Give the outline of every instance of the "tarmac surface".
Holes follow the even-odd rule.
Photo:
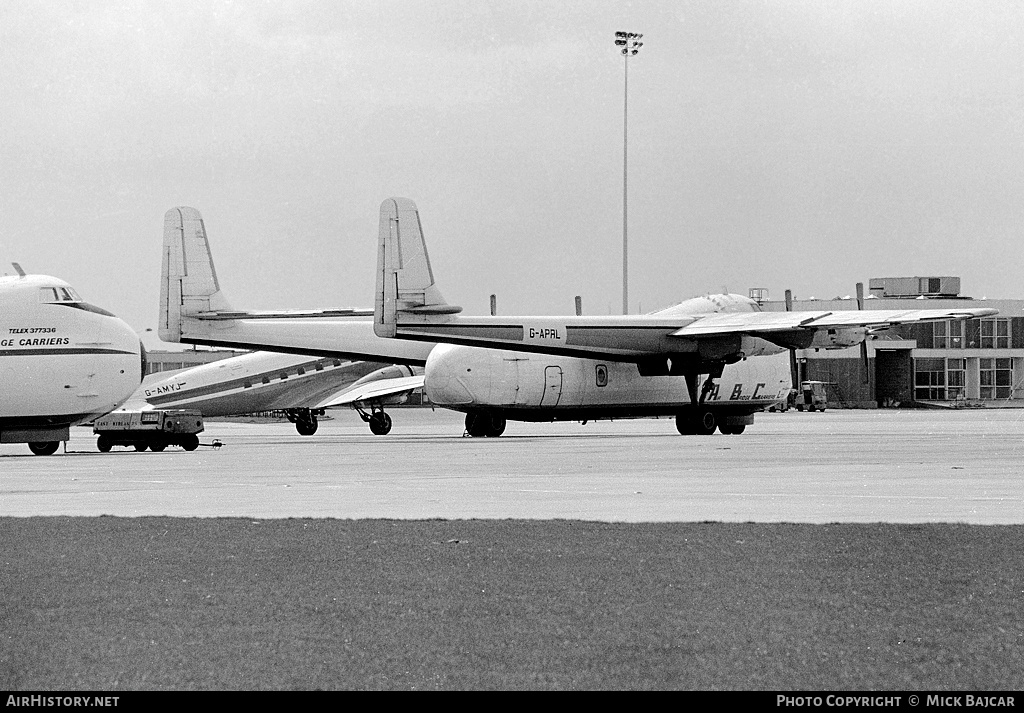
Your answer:
[[[66,449],[51,457],[32,456],[24,444],[0,444],[0,516],[149,516],[286,518],[497,519],[562,519],[633,522],[846,522],[1024,524],[1024,409],[906,410],[830,410],[824,413],[764,413],[740,436],[679,436],[672,419],[550,424],[510,423],[502,438],[463,438],[463,415],[449,411],[407,408],[389,410],[395,425],[389,436],[373,436],[354,412],[338,411],[311,438],[297,435],[292,424],[208,421],[201,443],[222,442],[220,449],[205,445],[191,453],[173,447],[161,453],[118,448],[107,454],[97,452],[91,428],[75,427]]]

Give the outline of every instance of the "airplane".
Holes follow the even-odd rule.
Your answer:
[[[765,375],[762,388],[747,392],[735,369],[768,358],[785,367],[778,372],[789,388],[789,365],[778,357],[795,348],[840,349],[858,345],[878,332],[898,324],[989,316],[999,312],[990,308],[960,308],[956,309],[762,312],[754,299],[734,294],[704,295],[647,315],[587,316],[460,317],[461,307],[446,303],[434,279],[415,202],[406,198],[390,198],[381,205],[373,330],[383,339],[404,339],[426,344],[440,343],[534,355],[527,358],[535,385],[542,364],[546,392],[562,393],[567,362],[550,361],[556,358],[585,360],[580,383],[593,392],[614,375],[627,381],[623,391],[628,397],[645,379],[682,376],[686,389],[686,402],[669,399],[665,407],[676,410],[677,429],[684,434],[731,433],[752,422],[756,404],[740,398],[771,391],[776,380]],[[504,428],[502,419],[517,412],[519,392],[501,384],[524,381],[520,357],[492,356],[488,368],[466,366],[470,352],[447,351],[446,381],[440,374],[436,348],[426,366],[425,387],[430,401],[477,411],[484,418],[483,435]],[[587,399],[574,389],[568,413],[584,417],[594,409],[581,410]],[[478,405],[473,401],[489,389],[489,395]],[[486,424],[488,414],[497,414],[492,425]],[[731,386],[734,390],[726,400],[721,395]],[[556,410],[562,400],[548,402]],[[543,396],[536,408],[544,408]]]
[[[242,311],[233,309],[220,287],[203,221],[195,208],[177,207],[165,213],[159,335],[163,341],[240,348],[255,348],[334,359],[366,359],[426,368],[418,377],[433,404],[466,413],[466,433],[477,438],[501,436],[508,419],[532,421],[579,420],[675,415],[689,403],[684,383],[675,377],[645,376],[622,364],[567,358],[560,359],[522,353],[377,338],[369,310],[338,309],[330,310]],[[788,369],[770,369],[768,362],[737,365],[728,372],[731,380],[722,391],[711,394],[713,401],[721,392],[721,410],[728,413],[718,428],[725,433],[741,433],[752,420],[751,414],[783,399],[788,392]],[[160,399],[162,408],[196,406],[187,399]],[[349,403],[362,389],[337,398],[331,405]],[[381,208],[381,230],[390,230],[390,214]],[[175,382],[166,383],[163,390],[176,390]],[[377,418],[391,427],[385,413]]]
[[[324,415],[325,409],[347,405],[353,407],[375,435],[384,435],[391,431],[392,421],[383,406],[404,402],[413,389],[423,386],[422,367],[399,366],[376,362],[343,360],[337,357],[315,357],[269,352],[253,352],[189,368],[149,375],[121,410],[141,410],[196,409],[205,417],[224,416],[278,410],[283,411],[301,436],[313,435],[318,430],[318,416]]]
[[[70,427],[106,414],[127,400],[142,380],[146,365],[145,350],[135,332],[124,322],[109,312],[84,301],[67,282],[51,276],[26,274],[18,263],[13,263],[17,276],[0,276],[0,443],[27,443],[31,452],[37,455],[52,455],[70,436]]]

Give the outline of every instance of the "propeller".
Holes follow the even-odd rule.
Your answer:
[[[861,358],[864,383],[869,385],[870,381],[869,361],[868,357],[867,334],[864,339],[860,344]],[[859,281],[856,285],[856,295],[858,310],[864,310],[864,296],[863,283]]]

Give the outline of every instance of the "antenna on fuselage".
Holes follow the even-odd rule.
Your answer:
[[[495,317],[496,313],[496,295],[491,293],[490,298],[490,315]]]
[[[12,265],[16,271],[19,277],[26,277],[26,274],[18,262],[12,262]]]
[[[576,316],[582,316],[582,305],[581,296],[577,295],[575,298],[575,310]]]

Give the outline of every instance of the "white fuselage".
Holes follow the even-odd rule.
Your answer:
[[[129,407],[141,401],[153,408],[162,409],[197,409],[205,416],[221,416],[297,408],[315,408],[330,397],[368,374],[387,366],[382,363],[305,356],[268,352],[254,352],[162,375],[158,373],[147,377],[129,403]]]
[[[500,409],[508,419],[533,421],[589,419],[673,415],[692,404],[683,376],[641,376],[635,364],[450,345],[437,345],[426,362],[425,391],[432,403],[457,410]],[[785,399],[791,384],[788,354],[784,352],[773,355],[749,358],[727,366],[705,398],[705,404],[721,409],[754,412]]]
[[[47,276],[0,277],[0,442],[22,442],[36,440],[59,440],[57,431],[110,412],[130,396],[142,380],[143,354],[139,338],[126,323],[107,312],[82,301],[66,282]]]

